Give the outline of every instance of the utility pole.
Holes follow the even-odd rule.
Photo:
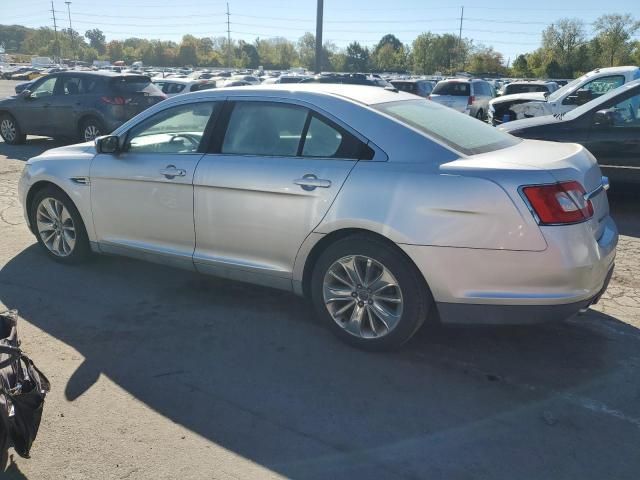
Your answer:
[[[462,54],[461,45],[461,40],[463,24],[464,10],[464,6],[461,6],[460,26],[459,28],[458,49],[458,54],[462,60],[462,71],[464,71],[464,60],[462,57],[461,52]]]
[[[230,27],[230,17],[229,4],[227,1],[227,13],[226,11],[227,19],[227,32],[228,36],[227,51],[227,63],[230,70],[232,66],[231,62],[232,54],[231,46]]]
[[[72,26],[70,10],[70,5],[72,2],[67,0],[65,3],[67,6],[68,11],[69,27],[69,33],[71,41],[71,43],[72,55],[74,60],[76,59],[75,44],[73,31]]]
[[[322,62],[323,44],[322,40],[323,30],[323,0],[317,0],[317,9],[315,47],[315,73],[317,74],[321,73],[322,67]]]
[[[57,30],[57,26],[54,7],[53,0],[51,0],[51,8],[52,16],[54,27],[54,31],[57,54],[58,54],[58,63],[60,60],[60,44],[58,38]]]

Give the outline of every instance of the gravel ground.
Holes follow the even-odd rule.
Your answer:
[[[340,343],[315,321],[309,308],[302,300],[283,292],[224,281],[127,259],[100,257],[83,266],[67,267],[48,261],[25,226],[15,187],[25,159],[57,144],[45,139],[30,139],[26,146],[0,145],[0,306],[19,309],[22,346],[50,378],[53,387],[46,404],[41,429],[29,460],[16,457],[3,478],[62,479],[344,478],[435,479],[638,479],[640,475],[640,288],[640,220],[635,203],[613,203],[614,214],[622,233],[615,276],[602,302],[587,313],[560,324],[512,328],[457,327],[422,331],[399,353],[380,355],[362,353]],[[9,83],[0,81],[0,96]]]

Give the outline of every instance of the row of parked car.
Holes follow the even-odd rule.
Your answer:
[[[285,74],[263,78],[246,73],[236,75],[226,72],[195,72],[188,75],[178,73],[153,77],[131,71],[59,71],[16,87],[17,96],[0,102],[0,132],[6,143],[22,143],[28,134],[42,135],[87,141],[110,132],[135,115],[168,97],[194,91],[231,86],[288,83],[335,83],[369,85],[412,93],[499,127],[516,136],[581,143],[589,146],[612,176],[624,181],[630,177],[627,173],[613,168],[628,165],[640,166],[640,118],[636,85],[640,75],[639,67],[628,66],[597,69],[560,87],[556,81],[515,81],[501,85],[501,96],[495,96],[495,84],[488,80],[463,77],[448,78],[440,80],[420,78],[391,78],[387,80],[380,75],[354,73],[309,75]]]

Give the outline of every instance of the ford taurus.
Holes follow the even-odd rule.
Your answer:
[[[410,94],[375,87],[327,84],[293,84],[211,90],[178,96],[153,106],[107,136],[88,143],[53,149],[27,162],[18,188],[29,226],[47,256],[62,263],[78,263],[93,252],[131,256],[242,281],[285,289],[310,298],[320,318],[340,337],[359,347],[376,350],[399,347],[429,319],[450,323],[522,323],[565,319],[598,300],[612,272],[618,233],[609,211],[606,190],[608,185],[592,155],[580,145],[518,139],[463,114]]]

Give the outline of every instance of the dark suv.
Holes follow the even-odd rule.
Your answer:
[[[12,144],[24,143],[27,134],[78,139],[85,141],[93,140],[97,136],[107,134],[140,112],[167,97],[145,75],[104,72],[82,72],[68,71],[45,76],[33,82],[28,89],[15,96],[0,101],[0,133],[5,142]]]

